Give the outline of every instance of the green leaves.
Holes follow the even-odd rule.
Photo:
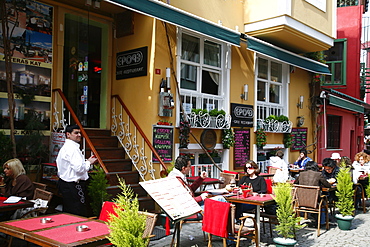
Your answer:
[[[336,196],[338,197],[338,201],[336,204],[342,216],[353,215],[354,210],[355,210],[353,198],[354,192],[352,178],[351,180],[350,168],[346,168],[344,163],[342,163],[340,170],[337,176],[337,187]]]

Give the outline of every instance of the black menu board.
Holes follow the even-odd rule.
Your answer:
[[[173,158],[173,134],[174,130],[173,126],[157,125],[153,127],[153,145],[155,149],[164,162],[172,162]],[[153,159],[152,157],[153,162],[158,162],[158,160],[153,154]]]
[[[307,146],[307,128],[292,128],[291,134],[292,136],[292,142],[291,151],[299,151]]]
[[[245,166],[246,161],[250,159],[250,129],[234,129],[234,136],[235,140],[234,151],[234,170],[241,169]]]

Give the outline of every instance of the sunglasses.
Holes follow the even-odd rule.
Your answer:
[[[256,169],[254,167],[248,166],[247,165],[246,169]]]

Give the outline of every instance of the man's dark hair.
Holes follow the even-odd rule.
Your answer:
[[[73,125],[67,125],[65,129],[65,135],[67,135],[67,133],[72,133],[74,129],[79,129],[81,128],[77,125],[75,124]]]
[[[174,166],[177,170],[181,171],[183,167],[187,167],[188,165],[189,159],[187,159],[187,158],[183,156],[178,156],[176,160]]]
[[[318,171],[318,166],[316,162],[314,161],[308,161],[306,164],[305,170],[307,171],[310,170],[314,171]]]
[[[363,152],[369,155],[370,155],[370,150],[366,149],[364,149]]]
[[[329,167],[333,168],[337,166],[336,161],[332,160],[334,159],[328,158],[324,158],[322,164],[323,167]]]

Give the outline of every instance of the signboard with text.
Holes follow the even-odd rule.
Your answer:
[[[291,134],[292,136],[292,142],[291,151],[299,151],[307,146],[307,133],[308,129],[306,128],[292,128]]]
[[[251,105],[238,104],[232,103],[231,106],[231,115],[232,119],[231,123],[231,127],[253,127],[253,121],[254,113],[253,106]]]
[[[234,168],[235,170],[244,168],[246,161],[250,159],[250,129],[234,129],[234,137],[235,141],[234,148]]]
[[[148,47],[143,47],[118,53],[117,52],[116,59],[116,80],[124,79],[142,76],[146,76],[147,74]]]
[[[174,130],[173,126],[159,125],[155,125],[157,126],[153,126],[153,145],[155,149],[164,162],[172,162],[173,158],[172,154],[173,152],[173,134]],[[158,160],[154,155],[152,161],[154,162],[158,162]]]

